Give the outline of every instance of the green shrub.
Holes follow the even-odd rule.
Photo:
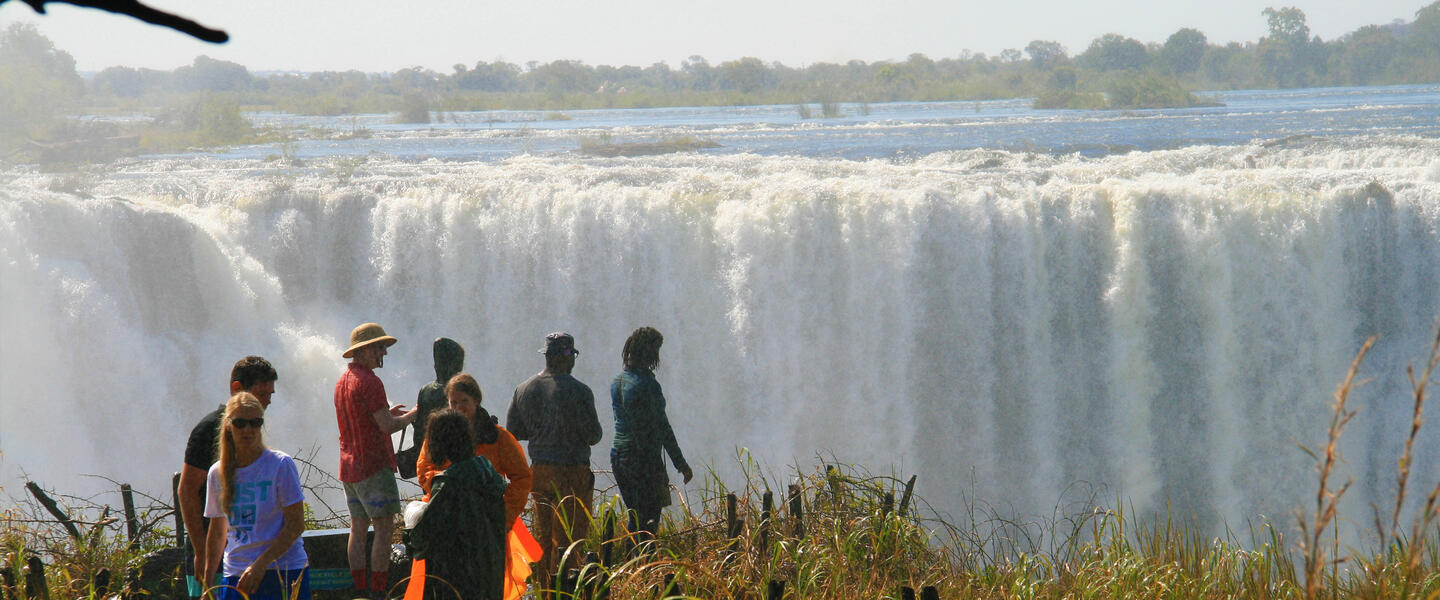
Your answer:
[[[30,23],[12,23],[0,33],[0,156],[20,147],[28,139],[45,139],[44,129],[54,126],[61,116],[77,105],[84,92],[84,82],[76,72],[74,59],[67,53],[58,49]]]
[[[240,144],[255,141],[255,131],[252,125],[242,114],[237,99],[231,94],[203,92],[186,97],[162,110],[151,123],[139,132],[139,148],[145,151],[157,152],[181,150],[193,147],[210,147]]]
[[[253,133],[253,128],[249,121],[242,116],[237,101],[221,95],[203,94],[196,105],[195,121],[192,130],[197,144],[207,146],[226,145],[240,142]]]
[[[1073,90],[1063,89],[1065,90],[1048,90],[1040,94],[1032,106],[1037,109],[1102,109],[1108,107],[1104,94],[1089,92],[1077,92]]]
[[[427,124],[431,122],[430,111],[430,104],[427,98],[421,94],[406,94],[401,101],[400,108],[393,121],[397,123],[410,124]]]
[[[1139,109],[1201,106],[1211,104],[1182,87],[1176,79],[1148,73],[1135,74],[1126,72],[1112,77],[1106,83],[1107,108],[1116,109]]]

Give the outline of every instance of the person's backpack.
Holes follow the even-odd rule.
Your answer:
[[[417,471],[417,464],[421,446],[415,439],[412,433],[411,446],[397,451],[396,454],[397,466],[400,477],[408,479],[416,477]],[[402,436],[399,445],[404,446],[405,433],[402,429]],[[406,426],[406,430],[413,430],[413,425]]]

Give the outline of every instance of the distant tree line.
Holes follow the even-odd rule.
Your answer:
[[[117,122],[66,118],[96,110],[97,106],[113,103],[116,98],[96,91],[94,78],[88,82],[77,73],[73,58],[42,35],[31,25],[17,23],[0,32],[0,162],[31,160],[69,162],[107,159],[141,150],[161,151],[199,146],[227,145],[252,140],[256,131],[244,117],[237,97],[194,83],[180,94],[150,95],[144,101],[164,103],[143,105],[153,118],[143,123],[125,125]],[[168,86],[194,76],[195,71],[208,72],[212,62],[218,67],[215,72],[235,70],[216,61],[197,59],[197,66],[183,67],[138,85]],[[250,79],[242,66],[237,71]],[[137,73],[147,78],[155,72]]]
[[[256,75],[240,64],[201,56],[191,64],[169,71],[112,66],[85,79],[76,74],[74,60],[28,25],[15,24],[0,34],[0,139],[0,147],[15,140],[57,138],[55,116],[79,111],[126,110],[157,114],[157,123],[168,124],[174,143],[206,144],[251,134],[238,115],[241,107],[268,108],[302,114],[397,113],[405,120],[428,120],[433,111],[813,103],[958,100],[1034,97],[1052,105],[1140,106],[1194,101],[1188,90],[1211,90],[1440,82],[1440,0],[1419,8],[1413,21],[1365,26],[1328,42],[1312,34],[1300,8],[1267,8],[1256,16],[1267,20],[1267,34],[1254,42],[1212,45],[1201,31],[1183,27],[1161,43],[1147,43],[1116,33],[1103,34],[1076,55],[1055,41],[1037,40],[994,56],[964,51],[959,56],[935,59],[916,53],[901,61],[818,63],[799,69],[750,57],[713,64],[701,56],[692,56],[674,68],[663,62],[645,66],[592,66],[571,59],[520,65],[501,61],[454,65],[448,74],[418,67],[380,74],[355,71]]]
[[[662,62],[647,67],[592,65],[570,60],[520,65],[501,61],[454,65],[449,74],[417,67],[379,75],[354,71],[256,76],[241,65],[200,56],[190,65],[172,71],[111,67],[93,75],[86,88],[94,103],[121,104],[132,99],[207,91],[237,94],[242,104],[267,105],[308,114],[391,111],[422,101],[433,109],[641,107],[666,105],[979,99],[1038,96],[1054,89],[1115,93],[1118,81],[1140,77],[1158,78],[1188,89],[1240,89],[1440,82],[1440,4],[1437,0],[1417,11],[1414,21],[1365,26],[1332,41],[1311,34],[1303,11],[1292,7],[1264,9],[1269,33],[1255,42],[1214,45],[1198,29],[1181,28],[1162,43],[1147,43],[1116,33],[1104,34],[1074,56],[1058,42],[1042,40],[992,56],[966,51],[956,57],[935,59],[916,53],[901,61],[821,63],[798,69],[750,57],[713,64],[700,56],[692,56],[674,68]]]

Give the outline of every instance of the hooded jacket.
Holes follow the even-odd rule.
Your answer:
[[[427,575],[436,576],[453,586],[465,600],[501,600],[505,572],[507,524],[503,499],[506,483],[486,458],[478,456],[455,464],[434,477],[428,508],[409,536],[415,559],[425,559]],[[445,584],[427,582],[427,597],[448,598],[453,595]]]

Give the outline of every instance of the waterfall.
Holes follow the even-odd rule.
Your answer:
[[[607,394],[627,332],[651,324],[666,335],[659,372],[677,435],[688,459],[738,483],[737,448],[749,449],[778,484],[822,458],[863,465],[877,474],[918,475],[918,493],[949,515],[974,500],[1044,514],[1081,486],[1144,511],[1172,510],[1217,528],[1264,516],[1280,521],[1314,495],[1313,464],[1296,445],[1323,445],[1331,396],[1367,335],[1380,335],[1353,402],[1362,411],[1342,439],[1343,472],[1357,481],[1346,506],[1368,518],[1371,503],[1393,503],[1393,473],[1412,409],[1403,365],[1424,358],[1440,307],[1440,140],[1380,137],[1264,146],[1195,147],[1095,158],[975,150],[933,154],[910,161],[694,155],[602,160],[565,156],[524,156],[497,162],[402,161],[373,156],[341,168],[321,160],[302,166],[197,157],[132,161],[80,177],[11,170],[0,179],[0,485],[13,497],[26,477],[63,489],[108,485],[90,474],[166,491],[192,423],[225,398],[230,364],[247,353],[269,357],[281,375],[265,429],[268,443],[333,472],[338,461],[332,392],[351,327],[374,320],[399,339],[380,373],[392,403],[411,403],[431,375],[430,340],[443,335],[461,341],[490,411],[503,415],[514,386],[544,366],[535,350],[548,331],[569,330],[581,352],[575,375],[594,389],[606,436],[591,461],[606,469],[612,422]],[[1440,433],[1420,442],[1414,477],[1428,487],[1440,476]]]

